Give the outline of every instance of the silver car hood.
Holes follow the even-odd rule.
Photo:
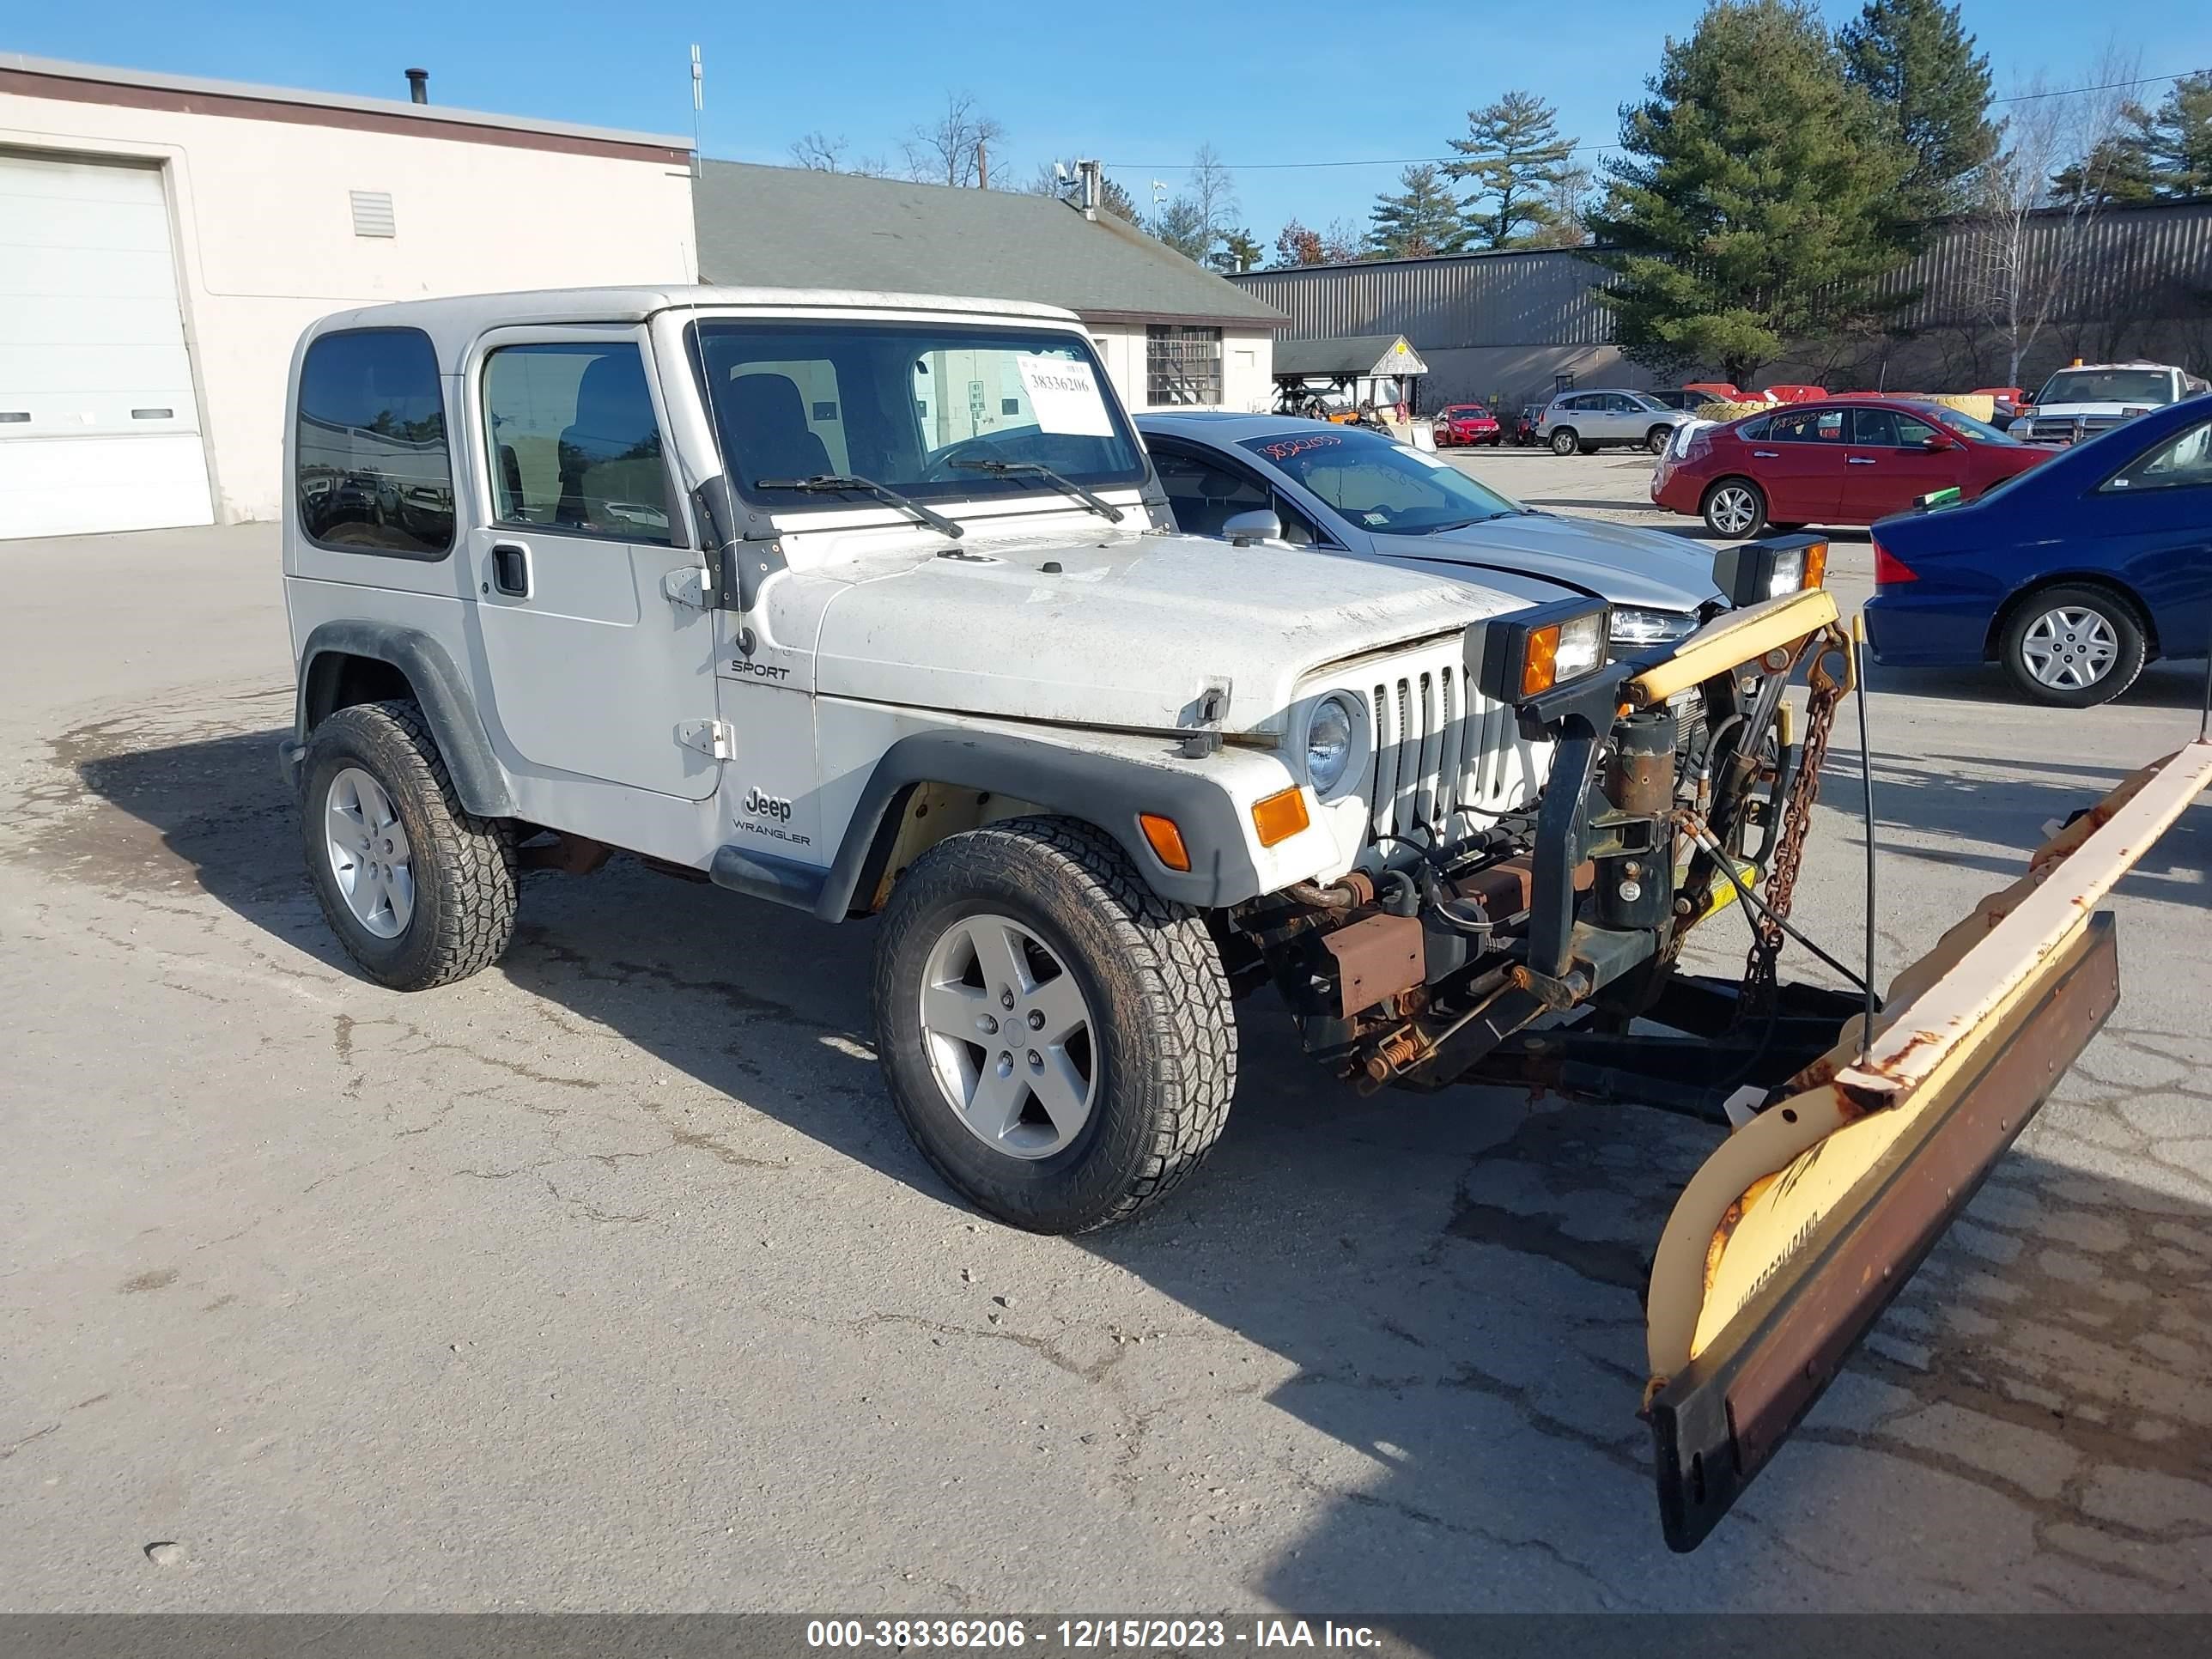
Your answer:
[[[1713,553],[1669,533],[1605,521],[1531,512],[1496,519],[1431,536],[1375,536],[1375,546],[1388,556],[1465,570],[1470,579],[1486,579],[1499,572],[1522,573],[1601,597],[1616,606],[1689,613],[1721,597],[1712,580]]]

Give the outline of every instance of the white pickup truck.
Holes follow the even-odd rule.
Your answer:
[[[1036,1231],[1072,1231],[1131,1216],[1190,1173],[1223,1129],[1237,1072],[1233,995],[1272,981],[1310,1050],[1363,1086],[1513,1079],[1688,1111],[1726,1136],[1662,1241],[1652,1287],[1652,1401],[1662,1515],[1678,1547],[1702,1537],[1788,1427],[1738,1443],[1729,1377],[1775,1352],[1761,1322],[1778,1294],[1828,1346],[1779,1376],[1777,1410],[1809,1401],[1894,1286],[1822,1255],[1849,1204],[1806,1213],[1770,1178],[1870,1116],[1916,1133],[1972,1088],[1814,1076],[1856,999],[1778,984],[1772,970],[1844,659],[1816,538],[1784,538],[1722,554],[1715,579],[1738,610],[1640,658],[1609,661],[1602,600],[1536,605],[1469,580],[1175,534],[1152,466],[1078,319],[1037,306],[907,295],[654,288],[557,291],[405,302],[324,319],[301,340],[291,373],[283,558],[298,711],[280,759],[301,799],[303,854],[324,915],[366,975],[422,992],[492,965],[514,937],[521,869],[591,870],[615,851],[831,922],[876,916],[875,1036],[891,1103],[951,1185],[993,1217]],[[1675,972],[1683,935],[1765,880],[1752,973],[1740,987]],[[2006,1139],[1961,1130],[1944,1143],[1984,1157],[1914,1212],[1940,1231]],[[2094,1024],[2054,1026],[2006,1124],[2014,1131]],[[2107,957],[2070,933],[2032,957],[2035,988]],[[1883,1189],[1863,1135],[1821,1169],[1859,1171],[1846,1199]],[[1783,694],[1801,667],[1812,675],[1811,720],[1796,734]],[[701,924],[745,930],[742,907]],[[1705,729],[1678,742],[1681,707]]]

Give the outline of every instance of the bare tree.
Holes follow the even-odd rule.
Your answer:
[[[862,156],[848,161],[845,156],[849,144],[842,133],[833,137],[817,130],[806,133],[787,148],[793,162],[801,168],[830,173],[846,173],[872,177],[883,177],[889,169],[881,158]]]
[[[1188,194],[1206,234],[1208,249],[1218,240],[1225,237],[1233,228],[1242,208],[1234,179],[1210,143],[1202,143],[1194,155]]]
[[[1587,245],[1591,239],[1583,218],[1595,189],[1595,175],[1588,167],[1564,165],[1545,191],[1544,198],[1551,216],[1550,220],[1527,236],[1528,245],[1539,247],[1575,247]]]
[[[989,150],[1006,136],[1004,125],[980,110],[972,93],[947,94],[943,112],[932,121],[915,126],[903,144],[908,177],[918,182],[936,183],[958,187],[989,187]]]
[[[2108,83],[2134,79],[2140,59],[2110,50],[2086,78],[2096,89],[2054,92],[2039,77],[2015,93],[1998,154],[1981,170],[1966,225],[1966,297],[1972,313],[1993,325],[2006,357],[2007,384],[2019,385],[2024,362],[2066,307],[2088,255],[2089,232],[2107,197],[2100,172],[2116,164],[2120,147],[2112,143],[2126,115],[2124,91]],[[2055,192],[2052,179],[2064,172],[2071,187]]]

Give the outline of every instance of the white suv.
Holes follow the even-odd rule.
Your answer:
[[[1633,446],[1656,455],[1663,453],[1677,429],[1695,421],[1692,413],[1669,407],[1646,393],[1624,390],[1595,390],[1561,393],[1546,406],[1537,422],[1537,436],[1558,454],[1590,453],[1605,446]]]
[[[325,916],[365,973],[390,988],[422,990],[486,967],[514,935],[520,868],[589,871],[616,849],[830,921],[879,914],[873,1008],[889,1091],[925,1152],[981,1209],[1021,1226],[1066,1231],[1130,1214],[1193,1168],[1221,1130],[1236,1072],[1231,989],[1272,979],[1316,1054],[1372,1082],[1446,1082],[1545,1012],[1658,984],[1721,866],[1693,867],[1679,902],[1672,841],[1678,718],[1663,693],[1624,718],[1633,663],[1607,662],[1607,606],[1579,596],[1541,605],[1472,581],[1177,536],[1149,461],[1079,323],[1067,313],[998,301],[784,290],[611,289],[412,301],[325,319],[302,338],[293,367],[283,561],[299,701],[283,762],[301,793],[305,856]],[[1765,740],[1755,657],[1775,641],[1731,633],[1750,660],[1709,647],[1721,759]],[[1757,809],[1707,788],[1701,809],[1723,836],[1759,822]]]

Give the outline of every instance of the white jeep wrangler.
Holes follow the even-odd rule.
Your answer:
[[[301,798],[307,866],[329,922],[368,975],[395,989],[426,989],[489,966],[513,936],[520,866],[589,869],[615,848],[830,921],[880,914],[872,1006],[891,1098],[933,1164],[984,1211],[1018,1226],[1071,1231],[1130,1214],[1186,1176],[1222,1131],[1237,1073],[1232,992],[1273,979],[1315,1051],[1367,1083],[1449,1083],[1543,1014],[1598,1000],[1620,1030],[1664,988],[1680,933],[1733,884],[1674,823],[1689,795],[1718,843],[1771,842],[1794,750],[1771,743],[1783,684],[1823,620],[1788,593],[1701,633],[1702,669],[1607,663],[1601,602],[1538,607],[1468,583],[1176,535],[1146,454],[1075,318],[1034,305],[883,294],[684,289],[554,291],[402,303],[330,317],[307,331],[293,361],[283,562],[299,702],[283,763]],[[1723,557],[1739,600],[1787,592],[1818,559],[1787,540]],[[1697,685],[1712,737],[1679,777],[1676,706]]]

